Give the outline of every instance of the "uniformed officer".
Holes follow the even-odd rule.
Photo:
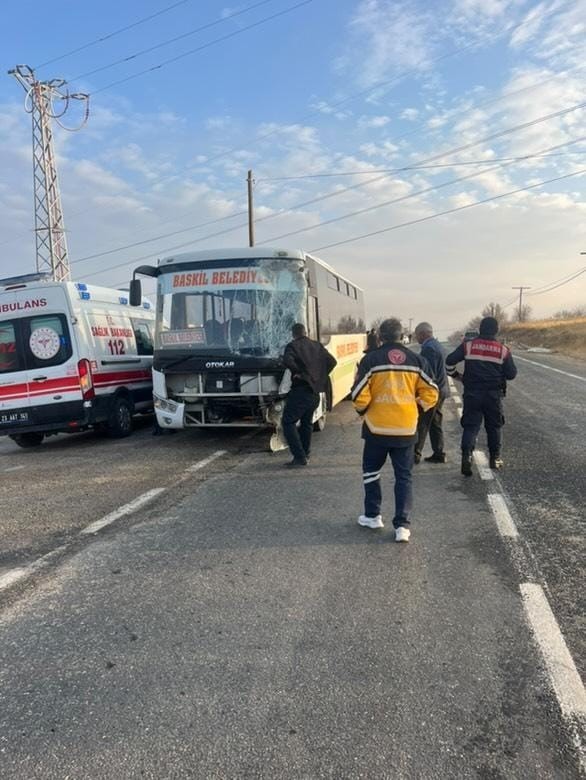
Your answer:
[[[498,331],[498,321],[492,317],[486,317],[480,322],[479,337],[465,341],[446,358],[447,374],[455,378],[461,378],[464,386],[463,401],[463,410],[461,421],[463,432],[461,445],[462,455],[461,473],[465,476],[472,476],[472,465],[471,460],[478,433],[483,420],[486,429],[491,468],[499,469],[504,465],[501,457],[502,439],[501,429],[504,423],[502,403],[507,381],[515,378],[517,371],[510,350],[496,339]],[[465,364],[463,375],[458,374],[456,367],[463,360]]]

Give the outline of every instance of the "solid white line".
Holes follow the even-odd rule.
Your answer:
[[[6,573],[0,577],[0,591],[9,587],[13,585],[14,583],[27,576],[28,572],[26,568],[19,568],[17,569],[11,570]]]
[[[18,466],[14,466],[3,469],[4,473],[12,472],[15,471],[20,470],[25,468],[25,465],[16,465]]]
[[[586,382],[586,377],[579,376],[551,366],[535,361],[524,358],[515,353],[514,358],[540,367],[548,369],[555,372],[581,381]]]
[[[193,464],[186,469],[186,472],[191,473],[199,470],[205,467],[218,458],[228,453],[224,450],[220,450],[215,452],[206,458]]]
[[[79,532],[84,535],[95,533],[104,527],[109,525],[123,516],[133,512],[152,500],[164,490],[164,488],[156,488],[148,491],[127,504],[110,513],[102,518],[92,523]]]
[[[533,583],[524,583],[519,586],[529,622],[539,645],[557,698],[564,717],[586,717],[586,691],[558,624],[541,586]]]
[[[492,471],[489,467],[487,456],[482,450],[477,450],[473,452],[473,457],[476,463],[481,479],[485,481],[492,480],[494,479],[494,475]]]
[[[517,538],[519,534],[509,511],[505,500],[503,496],[499,494],[487,494],[488,501],[494,515],[498,530],[503,537],[513,538]]]

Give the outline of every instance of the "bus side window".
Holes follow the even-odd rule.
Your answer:
[[[137,351],[137,355],[153,355],[153,342],[149,324],[144,321],[137,321],[133,320],[132,323],[134,333],[136,341]]]

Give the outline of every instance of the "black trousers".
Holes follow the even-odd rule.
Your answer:
[[[306,459],[310,455],[313,424],[312,425],[313,414],[319,403],[320,396],[307,385],[294,385],[287,396],[282,419],[283,433],[294,458],[300,460]],[[299,421],[299,428],[296,427]]]
[[[419,414],[417,431],[418,437],[415,447],[415,453],[421,457],[428,432],[434,456],[439,455],[444,453],[444,439],[442,426],[443,418],[443,414],[442,410],[444,399],[442,398],[435,407]]]
[[[500,456],[502,443],[502,427],[505,422],[502,405],[502,391],[498,389],[464,389],[463,400],[463,410],[461,421],[463,431],[461,447],[463,451],[473,452],[477,436],[483,421],[486,430],[489,453],[494,457]]]

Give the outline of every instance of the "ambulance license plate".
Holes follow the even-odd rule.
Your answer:
[[[25,411],[26,412],[22,412],[0,412],[0,425],[12,425],[21,423],[25,423],[29,422],[29,413]]]

